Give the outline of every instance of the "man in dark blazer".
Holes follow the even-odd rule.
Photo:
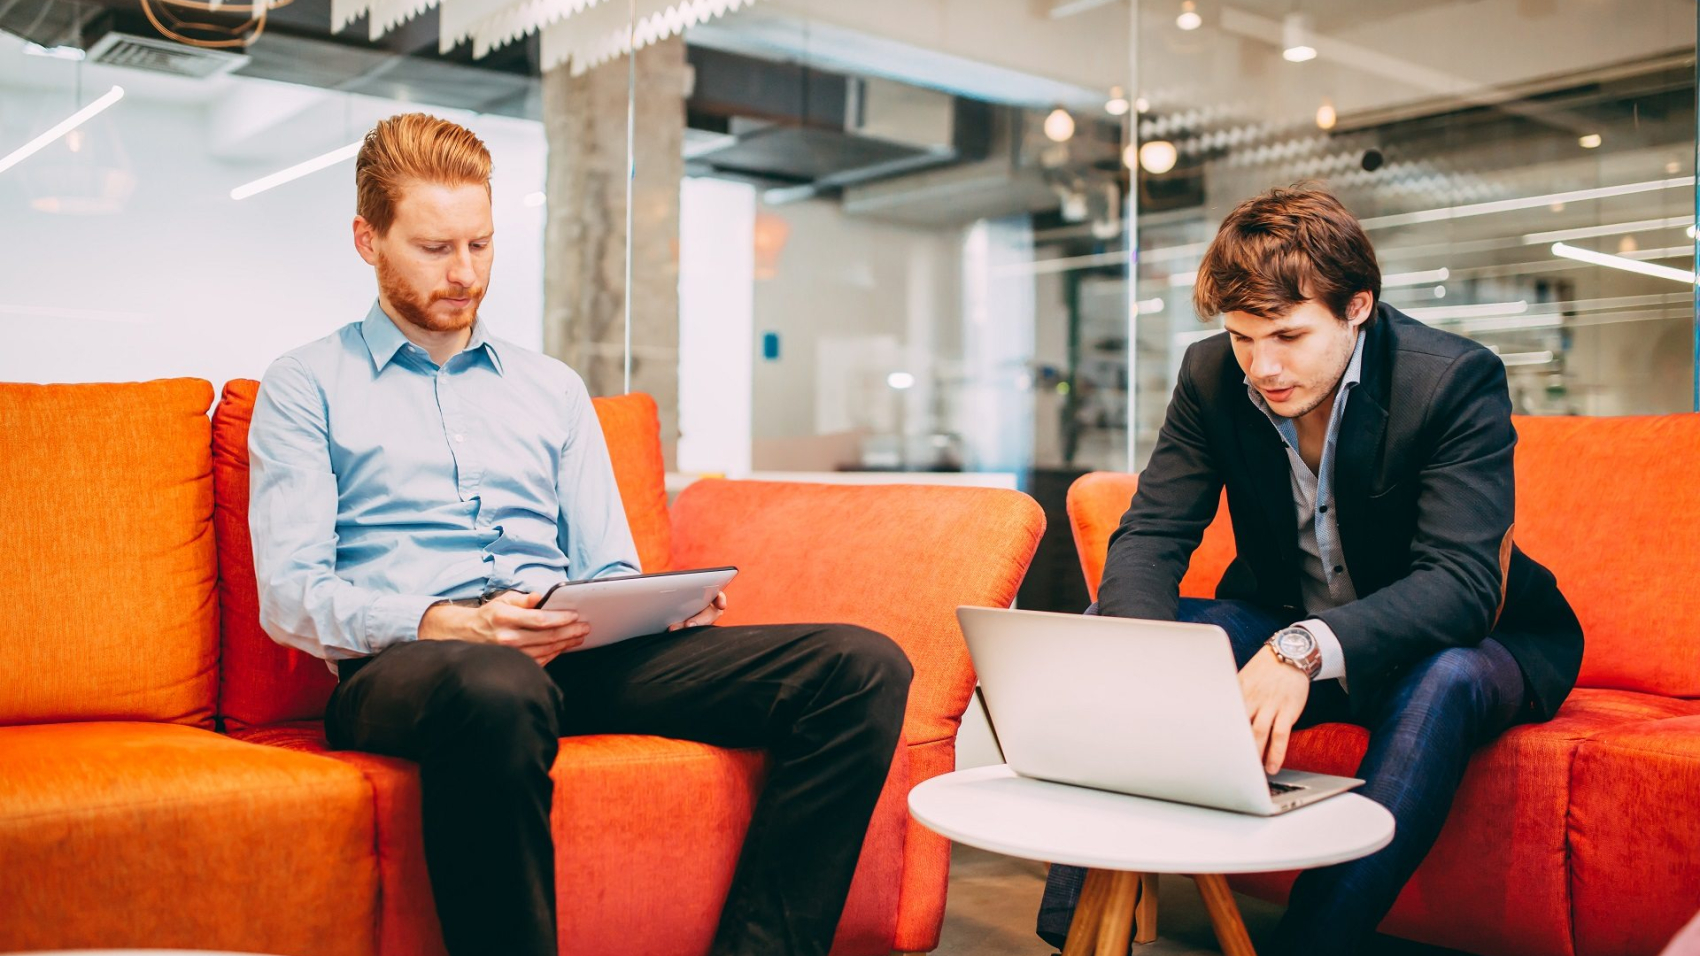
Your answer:
[[[1513,425],[1504,364],[1484,346],[1422,324],[1380,301],[1380,272],[1368,237],[1340,202],[1321,188],[1303,185],[1271,191],[1239,205],[1225,220],[1201,263],[1193,302],[1200,316],[1222,315],[1227,331],[1188,348],[1160,435],[1127,513],[1110,542],[1096,614],[1219,624],[1232,638],[1252,734],[1269,773],[1281,769],[1293,727],[1344,719],[1370,730],[1362,794],[1390,809],[1398,829],[1391,845],[1367,858],[1302,874],[1276,937],[1279,952],[1308,955],[1359,952],[1437,838],[1472,751],[1517,722],[1551,719],[1573,685],[1582,657],[1582,630],[1551,573],[1514,545]],[[1237,552],[1212,601],[1178,598],[1179,583],[1226,486]],[[1080,870],[1054,866],[1040,918],[1040,935],[1059,945],[1078,894]]]

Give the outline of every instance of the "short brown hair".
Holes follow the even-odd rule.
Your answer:
[[[1275,188],[1238,205],[1223,221],[1200,266],[1193,297],[1195,309],[1204,318],[1236,310],[1267,318],[1279,318],[1309,299],[1319,300],[1344,322],[1352,296],[1365,290],[1378,302],[1382,279],[1373,247],[1357,219],[1325,188],[1310,182],[1284,188]],[[1365,328],[1375,321],[1373,307]]]
[[[398,114],[379,122],[365,137],[356,159],[357,213],[384,236],[393,223],[402,187],[411,183],[428,183],[449,185],[480,184],[489,192],[492,167],[489,151],[477,136],[463,126],[423,113]]]

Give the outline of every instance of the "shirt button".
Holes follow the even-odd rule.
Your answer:
[[[1329,511],[1328,506],[1324,505],[1319,508],[1319,513],[1325,514]]]
[[[464,436],[461,434],[454,434],[453,439],[456,443],[464,441]]]
[[[1343,566],[1335,566],[1332,571],[1337,574],[1342,573],[1344,569]]]

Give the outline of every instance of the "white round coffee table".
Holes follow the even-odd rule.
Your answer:
[[[1355,794],[1339,795],[1275,817],[1258,817],[1024,778],[1002,765],[954,772],[925,781],[909,794],[909,810],[918,822],[951,840],[1010,856],[1086,867],[1089,871],[1073,918],[1064,956],[1125,954],[1129,941],[1155,941],[1156,873],[1190,874],[1197,883],[1223,952],[1229,956],[1253,956],[1254,952],[1224,874],[1280,871],[1321,866],[1363,857],[1388,845],[1394,833],[1394,820],[1382,806]]]

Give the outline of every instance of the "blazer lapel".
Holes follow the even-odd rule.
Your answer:
[[[1381,304],[1377,323],[1366,335],[1359,383],[1350,393],[1338,438],[1333,486],[1343,548],[1349,566],[1354,555],[1364,554],[1373,544],[1364,537],[1363,511],[1371,491],[1387,428],[1391,371],[1389,364],[1391,334],[1388,328],[1391,308]]]

